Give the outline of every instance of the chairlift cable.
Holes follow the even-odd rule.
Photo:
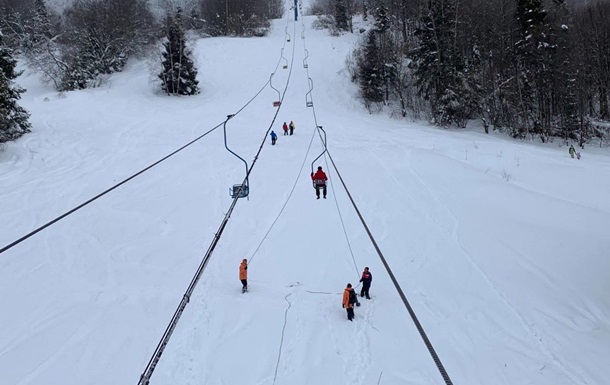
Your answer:
[[[192,294],[197,285],[214,250],[220,239],[236,205],[240,197],[236,195],[233,199],[208,249],[195,273],[172,318],[156,348],[139,380],[138,385],[148,385],[151,377],[177,325],[186,306],[190,300]],[[242,187],[249,177],[267,140],[267,137],[272,128],[279,113],[281,106],[276,111],[274,116],[264,136],[260,146],[242,183]],[[294,43],[293,46],[290,70],[282,96],[282,102],[287,90],[290,82],[294,60]]]
[[[5,252],[47,228],[86,206],[90,204],[140,175],[151,169],[185,149],[203,138],[223,125],[224,122],[221,122],[204,133],[155,162],[119,182],[93,197],[62,214],[26,234],[14,241],[0,248],[0,254]],[[255,93],[253,97],[249,100],[239,109],[232,115],[236,116],[251,104],[264,90],[269,84],[271,80],[267,80],[267,82]],[[275,67],[274,73],[279,67],[282,59],[281,55]],[[286,42],[284,39],[284,47]]]
[[[279,212],[253,253],[248,260],[249,265],[257,254],[260,248],[265,241],[283,212],[292,196],[301,177],[301,174],[305,166],[307,159],[309,153],[314,139],[315,138],[316,130],[314,129],[312,133],[312,136],[304,158],[292,188],[289,193],[289,194]]]
[[[327,144],[319,130],[318,131],[319,137],[326,149],[325,154],[330,160],[335,171],[349,199],[380,259],[393,284],[399,295],[430,354],[436,366],[446,385],[453,385],[453,384],[446,370],[421,324],[402,289],[379,247],[346,185],[334,161],[330,152],[327,148]],[[318,127],[315,104],[311,107],[316,127]],[[310,77],[309,72],[309,68],[305,68],[308,78]],[[305,38],[303,43],[305,48]],[[313,94],[311,96],[313,102]]]
[[[357,277],[360,278],[360,271],[357,264],[348,234],[346,230],[345,224],[341,210],[339,206],[336,194],[334,189],[334,185],[331,180],[331,185],[332,193],[337,210],[341,223],[341,224],[345,237],[354,265],[356,272]],[[331,170],[330,169],[326,155],[324,156],[327,170]],[[331,179],[331,174],[329,172],[329,179]]]

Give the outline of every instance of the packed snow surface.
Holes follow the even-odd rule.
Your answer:
[[[250,100],[275,71],[272,85],[286,94],[273,128],[280,138],[274,147],[266,135],[277,109],[272,104],[279,95],[268,86],[245,109],[227,123],[228,145],[250,163],[263,140],[265,144],[250,177],[250,198],[240,200],[151,380],[151,385],[206,384],[440,384],[444,383],[355,212],[327,156],[317,161],[330,176],[328,199],[316,200],[309,176],[313,160],[324,151],[315,124],[327,130],[329,153],[455,385],[557,385],[606,384],[610,374],[610,198],[610,158],[607,150],[585,147],[580,160],[569,158],[567,146],[510,140],[498,134],[485,135],[480,130],[456,131],[365,112],[343,63],[359,36],[332,37],[311,27],[312,17],[303,21],[277,20],[266,38],[206,38],[194,43],[203,93],[193,97],[170,97],[153,91],[158,85],[145,62],[137,62],[102,87],[59,95],[27,72],[18,82],[28,89],[21,104],[32,112],[33,132],[0,151],[0,248],[137,172],[220,123]],[[117,189],[0,255],[0,384],[5,385],[81,385],[136,384],[231,203],[228,188],[244,179],[245,165],[224,148],[222,126],[189,147]],[[356,285],[365,265],[373,272],[372,300],[361,299],[354,322],[348,322],[340,301],[347,282]],[[237,268],[242,258],[249,258],[249,292],[242,295]],[[281,123],[293,121],[297,125],[293,136],[282,135]],[[312,81],[315,112],[305,104],[310,85],[307,70]],[[290,68],[282,69],[281,48]]]

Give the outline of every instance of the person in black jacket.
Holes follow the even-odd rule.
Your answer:
[[[361,297],[367,296],[365,297],[370,300],[369,291],[372,281],[372,275],[370,272],[368,267],[365,267],[361,277],[360,282],[362,282],[362,287],[360,295],[361,295]]]

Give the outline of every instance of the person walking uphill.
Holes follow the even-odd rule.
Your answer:
[[[349,321],[352,321],[354,317],[354,305],[357,301],[357,295],[352,287],[351,283],[348,283],[343,295],[342,307],[346,309],[347,313],[347,317]]]
[[[290,133],[290,135],[294,135],[293,134],[295,127],[295,125],[292,120],[289,125]]]
[[[363,284],[360,295],[362,297],[366,296],[366,299],[370,299],[369,292],[370,287],[372,282],[372,275],[370,272],[368,267],[365,267],[361,277],[360,281]]]
[[[243,286],[242,287],[242,293],[248,292],[247,291],[247,259],[243,259],[240,265],[239,270],[239,278]]]
[[[288,126],[286,122],[284,122],[282,127],[284,132],[284,135],[288,135],[288,130],[289,130]]]
[[[271,138],[271,141],[272,145],[276,145],[275,144],[277,140],[277,136],[276,133],[272,130],[270,134]]]
[[[320,189],[324,190],[323,191],[323,195],[324,199],[326,199],[327,193],[327,188],[326,183],[327,179],[328,179],[321,166],[318,166],[318,168],[315,174],[312,171],[311,176],[312,180],[314,184],[314,188],[316,189],[316,193],[317,199],[320,199]]]
[[[575,152],[575,150],[572,144],[569,149],[569,153],[572,159],[573,157],[574,159]]]

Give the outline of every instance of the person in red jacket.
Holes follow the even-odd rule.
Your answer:
[[[366,296],[367,299],[370,299],[369,292],[370,287],[372,282],[372,275],[368,267],[365,267],[360,280],[363,284],[360,295],[362,297]]]
[[[311,176],[312,180],[314,184],[314,188],[316,189],[316,193],[317,199],[320,199],[320,189],[324,190],[323,191],[323,195],[324,199],[326,199],[327,193],[326,181],[328,179],[321,166],[318,166],[318,168],[315,174],[312,171]]]
[[[284,135],[288,135],[288,126],[286,122],[284,122],[282,127],[284,132]]]

